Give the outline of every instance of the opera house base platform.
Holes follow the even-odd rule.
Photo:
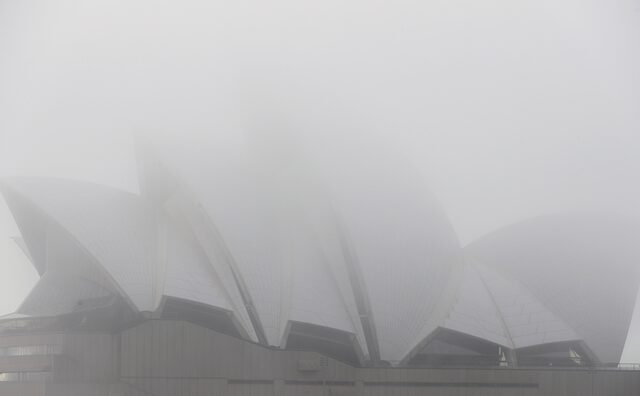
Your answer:
[[[640,394],[640,370],[581,368],[360,368],[351,366],[314,352],[270,349],[207,329],[188,322],[173,320],[149,320],[118,333],[78,333],[4,334],[0,338],[0,396],[259,396],[265,395],[362,396],[410,396],[414,395],[453,396],[474,395],[501,396],[537,395],[554,396],[631,396]]]

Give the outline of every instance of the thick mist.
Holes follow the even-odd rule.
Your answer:
[[[266,172],[281,167],[305,167],[321,161],[340,180],[340,171],[356,168],[372,180],[389,169],[400,169],[429,195],[435,195],[463,246],[500,227],[541,214],[571,211],[598,211],[640,218],[640,76],[640,4],[639,0],[541,1],[393,1],[308,2],[290,1],[84,1],[0,1],[0,176],[56,176],[90,181],[138,192],[134,138],[140,135],[171,147],[188,163],[190,149],[217,146],[219,158],[249,156],[262,159]],[[10,313],[25,295],[37,276],[10,238],[19,233],[4,203],[0,208],[0,313]],[[640,310],[638,306],[623,361],[640,361]]]

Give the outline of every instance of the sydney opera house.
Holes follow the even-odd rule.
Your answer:
[[[152,144],[140,144],[137,151],[139,194],[79,181],[37,178],[3,180],[2,191],[22,235],[16,239],[42,278],[15,313],[0,318],[0,395],[112,396],[297,395],[640,395],[640,372],[619,368],[638,289],[640,256],[640,228],[628,219],[600,214],[578,213],[539,216],[497,230],[463,247],[441,207],[409,172],[399,172],[382,159],[378,170],[366,173],[369,163],[344,164],[339,157],[323,162],[304,161],[286,153],[208,151],[198,146],[182,156]]]

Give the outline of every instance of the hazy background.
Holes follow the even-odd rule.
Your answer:
[[[444,207],[463,244],[501,226],[539,214],[569,210],[604,210],[640,217],[640,53],[640,0],[552,0],[318,1],[0,0],[0,177],[28,175],[65,177],[92,181],[136,192],[137,186],[131,133],[156,131],[180,137],[196,134],[221,134],[262,128],[266,124],[305,136],[318,135],[338,146],[357,149],[375,140],[379,146],[398,151],[419,170]],[[10,237],[19,234],[4,202],[0,202],[0,314],[12,312],[36,280],[36,275]],[[623,361],[640,362],[640,309],[638,305]]]

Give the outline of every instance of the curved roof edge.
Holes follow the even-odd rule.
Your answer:
[[[530,304],[539,304],[549,312],[531,313],[537,322],[550,324],[549,331],[555,333],[558,338],[571,338],[567,330],[554,325],[553,316],[560,320],[583,341],[602,363],[618,362],[625,344],[640,282],[640,221],[620,215],[597,212],[575,212],[540,216],[510,225],[490,233],[468,245],[465,250],[484,266],[517,282],[537,301]],[[545,339],[541,338],[531,344],[546,343]]]

